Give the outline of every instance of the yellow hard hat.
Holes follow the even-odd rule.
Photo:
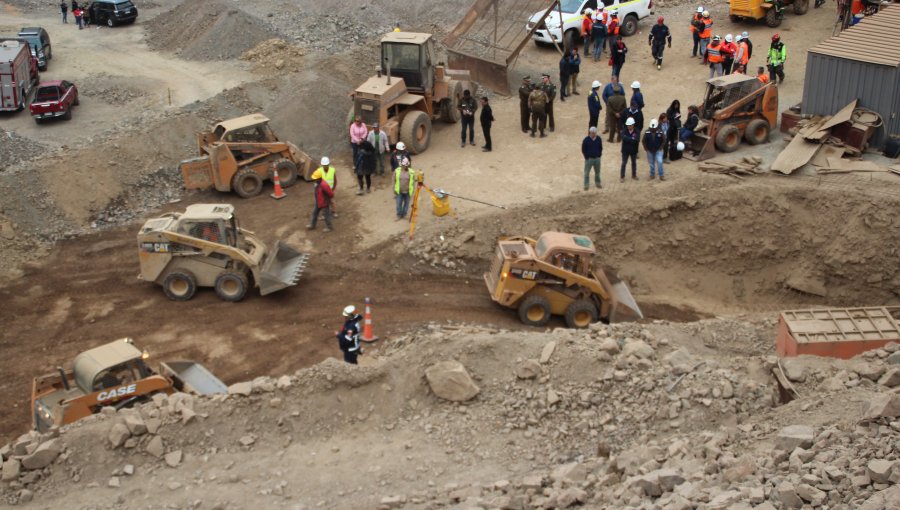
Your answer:
[[[313,180],[322,179],[324,174],[322,170],[318,169],[313,172],[313,173],[311,177]]]

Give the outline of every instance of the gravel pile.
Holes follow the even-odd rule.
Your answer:
[[[48,150],[44,145],[24,137],[20,136],[13,132],[0,128],[0,173],[6,170],[12,165],[21,161],[29,160],[35,157],[43,154]]]

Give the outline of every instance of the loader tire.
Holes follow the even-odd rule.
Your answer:
[[[409,111],[404,117],[401,123],[400,130],[400,140],[404,142],[407,148],[411,154],[419,154],[423,152],[427,149],[430,142],[432,127],[431,120],[427,113],[422,111],[417,110],[415,111]]]
[[[441,120],[446,123],[458,123],[461,117],[461,114],[458,108],[461,95],[463,90],[462,85],[459,81],[453,80],[448,82],[448,97],[440,101],[440,108]]]
[[[546,298],[538,295],[526,296],[518,307],[518,314],[521,322],[527,325],[540,327],[546,324],[549,320],[551,316],[551,310],[549,302]]]
[[[261,191],[263,187],[263,180],[252,168],[244,168],[237,172],[232,179],[232,188],[241,198],[249,198],[258,195]]]
[[[286,188],[295,184],[298,178],[298,170],[296,164],[287,159],[279,159],[274,163],[274,168],[278,170],[279,178],[282,187]],[[274,172],[270,169],[270,179],[274,182]]]
[[[197,287],[196,278],[190,271],[184,270],[177,270],[168,274],[162,282],[164,292],[169,299],[176,301],[185,301],[189,300],[194,296]]]
[[[745,130],[744,137],[748,144],[755,145],[769,142],[770,127],[768,122],[763,119],[754,119],[749,122]]]
[[[571,328],[583,329],[589,327],[592,323],[597,321],[598,315],[596,306],[589,299],[580,299],[572,302],[566,309],[565,314],[565,320],[568,327]]]
[[[793,7],[793,11],[795,15],[801,15],[805,14],[808,10],[809,6],[809,0],[794,0]]]
[[[774,8],[767,9],[765,16],[765,22],[767,26],[774,28],[780,25],[782,20],[779,18]]]
[[[240,301],[245,297],[249,287],[249,279],[245,271],[238,271],[228,270],[219,275],[216,279],[214,286],[216,292],[220,299],[230,302],[236,302]]]
[[[727,153],[734,152],[740,146],[741,137],[739,129],[733,125],[727,125],[719,129],[715,137],[715,146],[719,151]]]

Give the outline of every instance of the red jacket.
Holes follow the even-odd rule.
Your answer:
[[[314,190],[315,192],[316,203],[317,207],[321,209],[329,206],[331,200],[334,196],[334,193],[330,186],[323,180],[319,180]]]
[[[733,43],[725,42],[721,44],[722,48],[721,50],[723,54],[723,58],[728,59],[733,59],[737,51],[737,46]]]
[[[591,34],[592,20],[589,15],[585,15],[582,24],[582,35],[587,36]]]

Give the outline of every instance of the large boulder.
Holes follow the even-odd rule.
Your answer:
[[[888,393],[881,393],[871,398],[865,411],[863,417],[864,420],[872,420],[884,417],[891,418],[900,416],[900,395]]]
[[[813,443],[815,435],[815,430],[811,427],[803,425],[791,425],[780,430],[777,437],[775,447],[780,450],[791,452],[796,448],[800,448],[807,449],[811,447]]]
[[[58,457],[62,450],[62,446],[56,438],[51,440],[41,443],[35,451],[22,459],[22,466],[26,469],[30,470],[43,468],[49,465]]]
[[[520,379],[533,379],[541,374],[541,366],[538,360],[532,359],[525,360],[516,367],[516,376]]]
[[[676,375],[680,375],[688,373],[693,369],[697,362],[696,358],[685,348],[681,348],[668,354],[664,357],[664,361],[672,367],[672,372]]]
[[[468,401],[477,395],[480,391],[462,364],[456,361],[443,361],[433,365],[426,370],[425,375],[430,386],[435,395],[444,399],[456,402]]]

